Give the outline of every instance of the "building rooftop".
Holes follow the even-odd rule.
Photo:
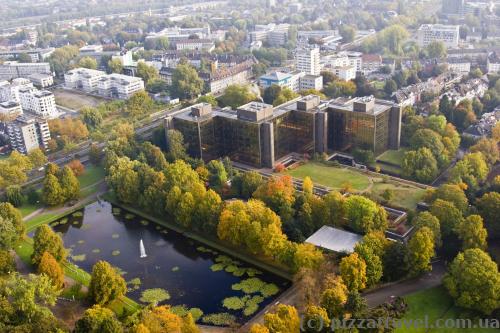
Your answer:
[[[329,102],[329,107],[339,110],[342,110],[354,112],[362,112],[367,114],[376,115],[380,113],[385,111],[395,105],[393,102],[382,100],[375,99],[375,96],[366,96],[364,97],[357,97],[352,99],[342,98],[338,98],[333,100]]]
[[[339,229],[328,226],[323,226],[306,240],[305,242],[323,248],[336,252],[341,253],[350,253],[354,252],[355,245],[362,240],[362,236],[354,233],[349,232]]]
[[[288,73],[280,72],[277,71],[264,75],[261,76],[260,79],[268,80],[277,81],[285,80],[291,77],[292,75]]]
[[[433,30],[437,29],[441,30],[458,31],[459,27],[458,25],[452,25],[434,24],[422,24],[419,28],[418,30]]]

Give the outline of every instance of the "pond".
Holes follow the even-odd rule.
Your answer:
[[[152,299],[160,300],[159,304],[170,304],[178,314],[189,311],[203,324],[224,325],[233,320],[241,323],[247,320],[260,309],[266,306],[291,284],[288,280],[260,269],[171,230],[135,215],[104,201],[91,203],[83,209],[51,223],[52,228],[61,234],[66,248],[70,250],[69,260],[89,272],[98,260],[105,260],[119,269],[127,283],[128,289],[127,296],[141,304],[146,304]],[[141,258],[141,239],[146,257]]]

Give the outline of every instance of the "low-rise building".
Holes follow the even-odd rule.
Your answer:
[[[18,102],[12,101],[8,101],[4,102],[0,102],[0,121],[2,122],[6,122],[4,121],[14,119],[18,116],[23,114],[23,111],[21,106]]]
[[[20,63],[16,61],[7,61],[0,65],[0,80],[11,80],[15,78],[25,78],[35,73],[42,74],[52,75],[51,72],[49,63]]]
[[[44,88],[52,86],[54,83],[54,79],[53,75],[49,74],[34,73],[34,74],[29,75],[28,78],[34,85],[40,88]]]
[[[323,87],[323,77],[320,75],[314,75],[306,74],[303,72],[298,71],[294,71],[289,73],[279,72],[276,71],[262,76],[259,79],[259,85],[263,90],[273,85],[275,85],[292,90],[292,91],[297,92],[310,89],[321,90]]]
[[[290,25],[288,24],[277,24],[272,23],[267,25],[256,25],[255,30],[248,33],[248,41],[251,43],[257,41],[265,41],[273,46],[282,46],[288,42],[288,37]]]
[[[177,50],[190,50],[211,52],[215,49],[215,45],[213,41],[208,39],[183,39],[185,40],[180,40],[175,42],[176,51]]]
[[[65,86],[66,88],[83,90],[83,91],[88,93],[92,93],[97,91],[97,85],[99,81],[102,77],[106,76],[106,73],[102,71],[84,68],[77,68],[69,71],[64,74]]]
[[[320,75],[305,75],[299,78],[299,89],[300,91],[312,89],[319,91],[323,89],[323,77]]]
[[[383,65],[383,61],[381,56],[377,54],[363,54],[362,57],[362,70],[365,75],[375,72],[379,71],[380,69]]]
[[[492,52],[492,53],[488,55],[487,62],[487,71],[489,74],[496,73],[500,73],[500,52]]]
[[[13,121],[6,122],[6,131],[12,148],[24,154],[26,154],[36,148],[47,149],[51,137],[48,124],[46,120],[25,114],[18,117]]]
[[[97,83],[97,90],[98,94],[105,97],[123,99],[127,99],[137,92],[144,90],[144,82],[142,78],[113,73],[113,74],[102,76]]]
[[[471,62],[466,59],[454,58],[449,58],[446,62],[448,69],[449,70],[455,72],[466,74],[470,73],[471,67]]]
[[[345,81],[349,81],[355,79],[356,77],[356,68],[353,66],[347,65],[349,66],[340,66],[332,68],[331,69],[331,73],[332,72],[340,79]],[[326,70],[330,70],[330,69],[325,68]]]
[[[477,140],[491,135],[493,127],[500,121],[500,105],[491,112],[483,114],[477,123],[471,125],[464,131],[463,135],[471,138]]]
[[[0,58],[8,60],[9,59],[18,59],[21,54],[26,54],[30,56],[32,62],[37,62],[42,61],[48,58],[55,50],[55,48],[48,48],[46,49],[24,49],[18,50],[20,49],[6,50],[0,50]]]
[[[4,102],[11,101],[15,102],[20,103],[19,90],[22,89],[33,88],[33,83],[29,79],[23,78],[18,78],[11,81],[12,82],[4,81],[0,82],[0,102]]]

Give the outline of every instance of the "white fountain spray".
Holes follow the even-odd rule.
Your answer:
[[[147,257],[147,256],[143,242],[142,238],[140,241],[140,258],[144,258]]]

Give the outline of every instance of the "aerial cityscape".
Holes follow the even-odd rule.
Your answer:
[[[180,0],[10,0],[0,2],[0,275],[0,333],[320,333],[335,332],[358,333],[500,333],[500,21],[500,0],[224,0],[218,1]]]

